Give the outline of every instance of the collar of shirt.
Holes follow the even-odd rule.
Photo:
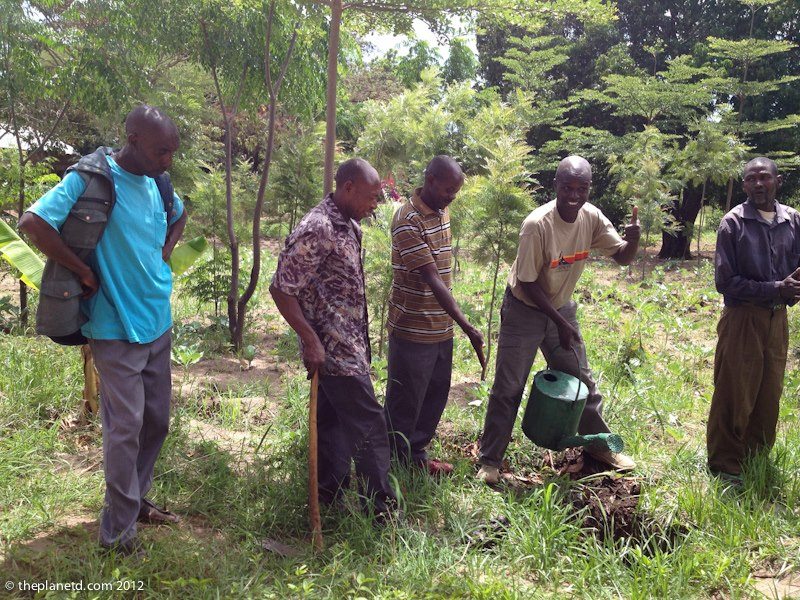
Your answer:
[[[436,210],[428,206],[421,198],[421,192],[422,188],[416,188],[410,202],[418,212],[419,212],[424,216],[428,216],[433,214],[437,214],[441,217],[444,213],[444,210]]]
[[[765,222],[769,223],[762,218],[754,204],[749,199],[742,204],[742,218]],[[773,223],[777,224],[785,221],[789,221],[789,216],[785,207],[776,201],[774,201],[774,205],[776,216]]]
[[[323,207],[331,222],[336,227],[351,232],[360,243],[361,241],[361,229],[359,224],[354,220],[346,218],[333,200],[333,193],[329,193],[324,199]]]

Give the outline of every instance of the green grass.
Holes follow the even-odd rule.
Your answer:
[[[735,492],[706,476],[704,442],[719,303],[709,262],[658,265],[642,284],[638,265],[623,270],[601,261],[590,263],[575,294],[591,362],[605,398],[605,416],[640,464],[635,474],[642,486],[641,507],[649,527],[643,536],[602,541],[584,526],[584,513],[572,509],[568,497],[583,484],[557,476],[543,464],[543,455],[516,429],[507,457],[513,470],[541,474],[542,485],[496,492],[476,482],[468,446],[480,434],[490,382],[479,386],[479,368],[465,336],[456,337],[454,382],[469,382],[465,400],[482,400],[480,406],[450,403],[431,452],[456,462],[456,474],[438,483],[404,468],[393,471],[408,519],[401,525],[376,530],[359,512],[356,497],[348,497],[348,515],[323,514],[326,548],[320,555],[311,552],[306,517],[306,414],[308,383],[298,368],[297,347],[281,320],[263,312],[270,302],[263,282],[251,341],[273,340],[258,353],[294,366],[279,382],[243,383],[218,391],[191,367],[175,366],[176,382],[192,382],[187,393],[176,396],[171,433],[158,463],[153,498],[186,517],[180,528],[141,529],[150,557],[142,563],[108,557],[98,551],[96,518],[102,504],[103,476],[97,465],[79,465],[100,446],[99,427],[62,426],[80,406],[80,353],[32,337],[0,336],[0,579],[60,582],[143,581],[138,598],[597,598],[649,598],[756,597],[753,573],[795,569],[800,562],[800,440],[797,425],[800,376],[797,345],[792,343],[776,447],[769,457],[759,456],[746,468],[744,491]],[[201,349],[206,359],[219,355],[223,338],[193,303],[176,294],[180,342]],[[489,275],[462,256],[454,291],[469,318],[485,328]],[[503,515],[511,523],[494,548],[482,550],[467,544],[467,535],[491,518]],[[296,546],[301,554],[287,559],[261,551],[259,542],[268,536]],[[269,420],[246,412],[239,398],[261,396],[275,408]],[[197,422],[242,435],[233,442],[198,435]],[[385,387],[385,360],[375,360],[376,390],[381,398]],[[800,318],[796,309],[789,312],[792,340],[796,339]],[[112,597],[112,592],[95,592],[91,597]],[[545,366],[540,355],[533,371]]]

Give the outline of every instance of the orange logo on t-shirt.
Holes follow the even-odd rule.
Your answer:
[[[563,253],[558,256],[560,258],[552,260],[550,264],[550,268],[553,269],[557,268],[560,266],[565,266],[570,265],[578,261],[585,260],[589,255],[589,250],[585,250],[583,251],[579,251],[572,255],[564,256]]]

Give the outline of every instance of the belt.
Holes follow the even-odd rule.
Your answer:
[[[772,304],[764,305],[766,304],[743,303],[738,306],[758,308],[769,310],[772,312],[780,311],[781,310],[785,310],[788,306],[784,303]]]

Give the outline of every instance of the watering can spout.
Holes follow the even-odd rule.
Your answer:
[[[614,453],[618,453],[624,451],[624,442],[620,435],[610,433],[598,433],[600,434],[578,435],[567,436],[559,441],[559,449],[564,449],[569,447],[586,446],[591,446],[605,449]]]

